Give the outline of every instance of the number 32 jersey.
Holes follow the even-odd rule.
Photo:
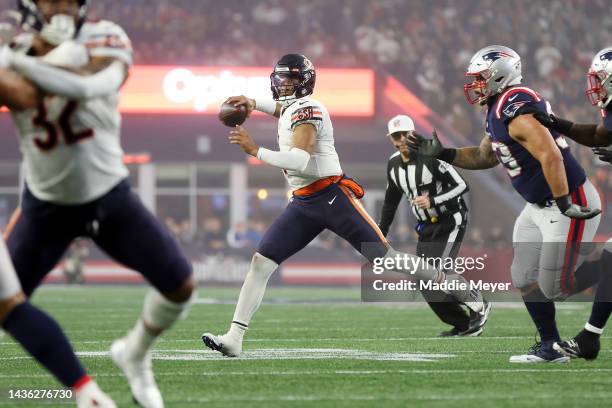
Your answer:
[[[550,188],[546,180],[541,166],[538,160],[533,157],[526,148],[509,136],[508,125],[522,106],[531,105],[545,112],[551,113],[550,104],[534,91],[529,88],[521,86],[515,86],[508,89],[489,101],[486,122],[486,132],[495,153],[499,161],[505,168],[516,191],[529,203],[543,203],[553,198]],[[562,154],[570,192],[574,191],[587,180],[584,171],[572,154],[565,138],[555,131],[551,130],[550,132]]]
[[[84,100],[73,100],[54,95],[45,95],[36,108],[12,112],[17,129],[27,186],[34,196],[41,200],[61,204],[74,205],[92,201],[102,196],[128,175],[128,171],[123,162],[123,151],[120,144],[121,117],[118,111],[119,93],[116,89],[101,97]],[[84,24],[75,40],[65,42],[40,59],[43,62],[58,66],[75,68],[87,64],[89,57],[111,57],[120,60],[128,66],[132,65],[132,50],[128,37],[118,25],[107,21]],[[15,52],[27,53],[31,46],[32,36],[25,34],[16,40]]]

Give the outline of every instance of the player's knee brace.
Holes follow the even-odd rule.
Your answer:
[[[527,289],[537,283],[537,279],[529,277],[533,274],[531,274],[523,268],[513,263],[511,267],[511,277],[512,283],[514,287],[520,290]]]
[[[248,273],[259,279],[263,279],[267,281],[273,272],[278,268],[278,264],[274,261],[256,252],[253,256],[250,269]]]
[[[194,291],[191,296],[187,301],[178,303],[169,301],[160,293],[152,288],[148,293],[145,298],[143,313],[143,318],[147,326],[160,330],[164,330],[168,328],[175,322],[185,317],[188,313],[194,298],[196,295]]]
[[[564,293],[558,286],[553,279],[539,279],[538,282],[540,289],[542,293],[548,300],[555,301],[564,301],[569,295],[568,293]],[[543,270],[541,275],[551,274],[555,271],[549,271]]]

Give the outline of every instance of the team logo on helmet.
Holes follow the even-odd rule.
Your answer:
[[[612,61],[612,51],[607,51],[609,52],[606,52],[601,55],[600,56],[600,60],[603,61]]]
[[[492,51],[482,56],[482,59],[486,61],[495,61],[501,58],[506,57],[512,57],[512,55],[503,51]]]
[[[304,70],[305,68],[307,70],[314,69],[314,66],[312,62],[306,57],[305,56],[303,62],[304,66]]]

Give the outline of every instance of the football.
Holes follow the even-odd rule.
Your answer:
[[[223,103],[220,109],[219,114],[219,118],[221,122],[225,125],[229,127],[234,127],[243,124],[247,117],[247,108],[243,105],[235,106],[231,104],[227,103]]]

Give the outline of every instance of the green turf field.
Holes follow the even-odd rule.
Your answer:
[[[495,304],[486,331],[481,337],[468,339],[439,339],[434,336],[444,328],[425,306],[412,304],[360,304],[358,289],[271,288],[246,337],[244,358],[230,360],[204,348],[199,336],[203,331],[224,332],[232,316],[238,289],[210,289],[202,288],[190,316],[175,327],[156,347],[154,365],[157,380],[168,407],[381,407],[454,406],[501,407],[561,407],[568,406],[599,407],[610,406],[612,399],[612,337],[604,337],[602,354],[596,362],[574,361],[568,364],[540,365],[509,365],[508,355],[524,352],[533,343],[534,329],[523,306],[514,304]],[[124,334],[139,314],[145,289],[141,287],[45,287],[35,295],[35,302],[54,315],[66,330],[90,372],[121,407],[133,406],[127,385],[106,354],[112,340]],[[26,388],[57,388],[58,384],[5,335],[0,341],[0,406],[58,406],[57,402],[16,403],[5,398],[7,389]],[[573,335],[580,329],[589,313],[589,304],[568,304],[559,307],[558,320],[563,336]]]

